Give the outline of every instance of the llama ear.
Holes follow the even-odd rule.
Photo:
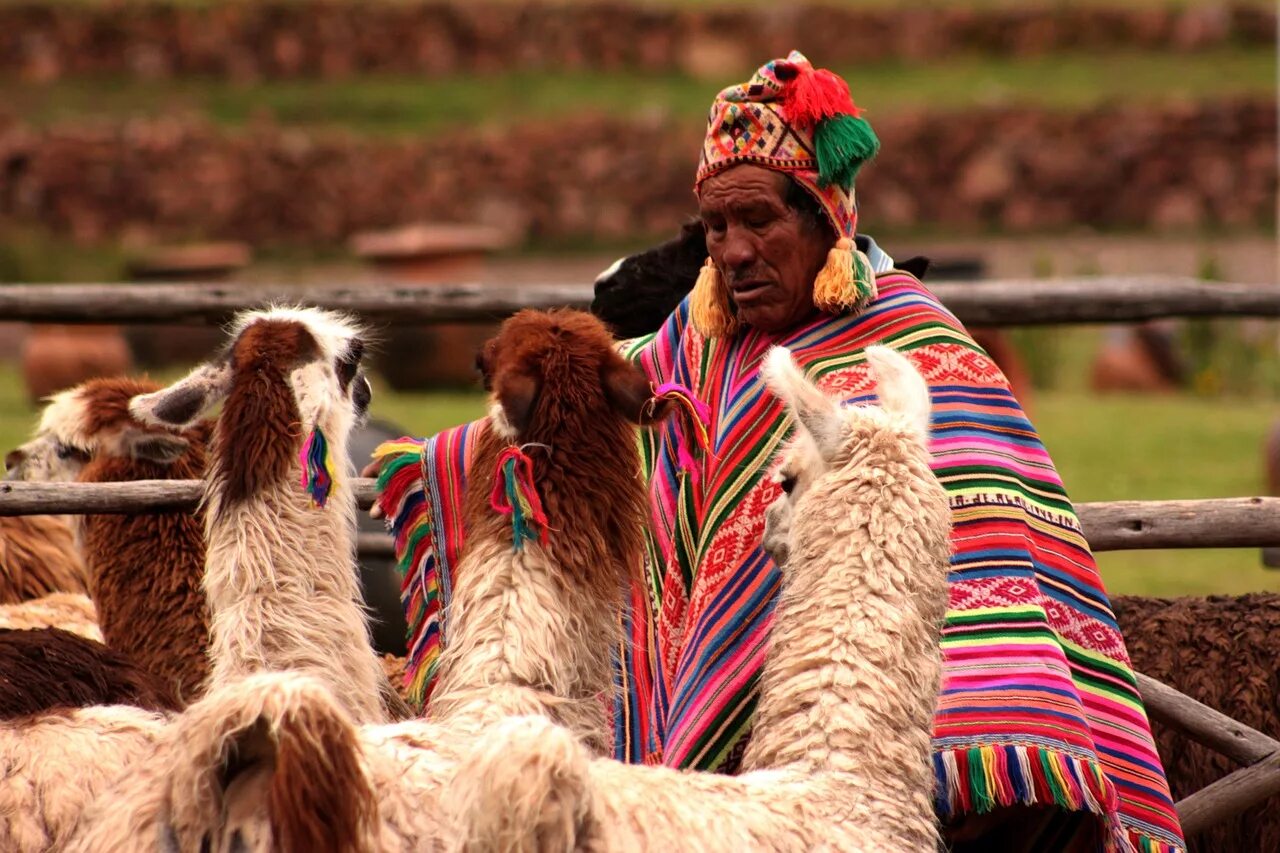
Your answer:
[[[182,457],[189,447],[189,442],[181,436],[163,433],[148,432],[130,429],[121,436],[125,447],[132,459],[149,461],[164,465],[170,465]]]
[[[790,351],[783,347],[773,347],[766,356],[761,372],[765,382],[773,393],[791,410],[800,426],[809,433],[824,457],[829,457],[838,448],[840,431],[839,404],[810,382],[795,362]]]
[[[865,351],[866,357],[877,382],[877,394],[884,410],[903,419],[921,440],[927,440],[929,435],[931,403],[928,387],[924,379],[906,356],[885,346],[868,346]]]
[[[663,420],[673,409],[667,401],[654,401],[652,387],[648,378],[640,368],[615,355],[601,369],[601,378],[605,396],[615,411],[637,425],[647,426]]]
[[[528,428],[541,384],[539,380],[530,375],[510,370],[505,370],[497,376],[494,383],[494,394],[500,412],[491,412],[496,423],[500,428],[505,424],[508,428],[505,432],[513,433],[507,436],[513,439],[525,432]]]
[[[136,396],[129,402],[130,413],[144,423],[183,428],[188,427],[206,411],[222,400],[229,392],[231,384],[231,365],[224,363],[208,363],[198,367],[183,379],[160,391]]]

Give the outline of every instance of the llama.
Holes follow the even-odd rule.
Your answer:
[[[89,590],[97,609],[105,643],[171,684],[187,701],[201,692],[208,674],[208,616],[200,583],[204,568],[203,526],[199,513],[73,516],[72,526],[78,539],[89,576]],[[150,380],[116,377],[91,380],[54,396],[43,412],[34,438],[7,456],[11,476],[28,480],[90,483],[200,478],[204,468],[209,423],[196,423],[181,432],[141,421],[128,412],[131,398],[160,389]]]
[[[946,600],[950,516],[945,493],[931,472],[926,446],[930,404],[926,384],[905,358],[885,348],[869,347],[866,356],[878,381],[882,408],[840,406],[807,381],[785,349],[773,349],[762,372],[768,385],[786,404],[799,429],[781,459],[781,495],[767,513],[765,544],[782,562],[784,582],[762,680],[761,698],[741,777],[729,777],[593,760],[569,732],[540,717],[512,717],[495,726],[460,766],[450,792],[458,847],[477,850],[591,849],[624,850],[694,845],[703,850],[784,850],[833,849],[907,851],[936,849],[939,841],[932,803],[931,730],[942,667],[937,643]]]
[[[1263,592],[1236,596],[1187,597],[1168,599],[1116,595],[1111,603],[1134,669],[1159,680],[1245,724],[1274,737],[1280,737],[1280,677],[1274,664],[1280,648],[1280,594]],[[1153,719],[1152,728],[1174,799],[1181,799],[1240,768],[1237,763],[1198,744],[1173,727]],[[1273,797],[1188,840],[1189,851],[1280,850],[1280,798]]]
[[[89,639],[102,642],[103,638],[96,609],[92,600],[83,594],[59,592],[21,603],[0,605],[0,628],[23,629],[59,628]]]
[[[339,317],[316,311],[276,309],[240,316],[227,357],[201,367],[172,387],[127,398],[124,405],[141,422],[166,431],[190,427],[206,408],[223,401],[206,471],[205,520],[208,541],[205,592],[212,613],[211,684],[238,683],[240,674],[262,669],[295,667],[316,674],[341,702],[348,719],[379,721],[385,719],[379,687],[384,679],[364,624],[352,559],[355,501],[343,469],[333,471],[329,487],[339,489],[335,507],[314,509],[328,496],[318,489],[309,496],[298,486],[300,423],[318,431],[311,446],[318,451],[317,481],[337,460],[344,461],[347,431],[368,405],[369,388],[358,367],[363,345],[353,325]],[[122,807],[114,792],[148,768],[153,781],[167,771],[162,728],[133,732],[154,747],[146,765],[135,762],[125,774],[110,753],[103,759],[80,757],[95,772],[65,782],[67,799],[85,808],[102,794],[108,814]],[[81,814],[51,811],[34,802],[43,836],[65,838]],[[47,725],[56,712],[25,720],[4,734],[19,741],[34,727]],[[53,783],[35,769],[15,775],[30,788]],[[65,731],[71,750],[82,731]],[[136,848],[139,836],[131,832],[122,845]],[[46,736],[50,749],[60,749],[52,732]],[[11,749],[34,759],[19,743]]]
[[[97,642],[58,628],[25,629],[0,629],[0,721],[35,715],[56,708],[72,708],[114,704],[131,705],[154,711],[176,710],[180,705],[171,685],[138,666],[127,657]]]
[[[115,849],[140,825],[176,835],[182,845],[218,844],[238,834],[253,849],[266,849],[252,839],[307,837],[309,849],[332,849],[348,843],[360,849],[415,849],[442,843],[441,805],[458,759],[484,725],[509,713],[540,713],[564,723],[596,753],[606,748],[604,695],[612,688],[608,649],[615,645],[624,585],[640,567],[644,497],[633,425],[658,421],[673,410],[668,400],[656,400],[643,372],[618,357],[603,324],[580,311],[527,312],[511,317],[481,356],[491,396],[491,425],[477,442],[466,502],[469,540],[454,580],[449,642],[441,658],[439,683],[428,708],[431,720],[358,727],[313,678],[294,673],[262,674],[219,691],[184,713],[155,769],[139,775],[165,779],[159,801],[139,781],[102,801],[137,804],[134,812],[104,806],[86,819],[82,849]],[[516,443],[539,451],[528,484],[542,497],[548,538],[513,541],[512,518],[496,513],[490,502],[493,477],[505,450]],[[303,807],[307,800],[373,799],[376,821],[361,813],[336,812],[333,823],[319,828]],[[291,768],[306,766],[332,787],[307,786]],[[230,754],[242,756],[234,775],[221,770]],[[361,772],[326,770],[334,760]]]
[[[640,574],[646,501],[634,431],[637,424],[656,422],[673,410],[669,401],[655,399],[646,376],[615,353],[612,339],[600,321],[580,311],[522,312],[509,319],[483,350],[479,362],[492,396],[490,426],[478,439],[465,499],[468,539],[455,575],[448,644],[441,656],[438,679],[428,708],[433,719],[445,722],[467,719],[476,724],[510,714],[543,713],[568,727],[600,753],[612,742],[604,715],[613,687],[610,653],[620,638],[618,621],[628,580]],[[513,546],[512,520],[491,508],[494,478],[511,448],[527,448],[531,485],[545,508],[544,537]]]
[[[101,705],[58,710],[0,724],[0,849],[13,853],[35,853],[64,848],[84,811],[100,792],[155,753],[167,723],[166,714],[125,705]]]
[[[347,317],[314,309],[273,308],[242,313],[233,324],[229,349],[166,389],[134,397],[128,409],[143,422],[184,429],[216,404],[222,404],[210,447],[203,498],[207,550],[203,587],[211,615],[211,680],[225,681],[257,671],[295,669],[313,673],[328,684],[357,722],[383,722],[387,717],[386,703],[402,714],[402,704],[389,686],[371,644],[354,562],[355,503],[346,444],[351,430],[366,413],[372,391],[359,366],[364,348],[360,329]]]
[[[57,592],[88,593],[86,571],[69,526],[63,518],[52,516],[0,516],[0,604],[15,604]]]

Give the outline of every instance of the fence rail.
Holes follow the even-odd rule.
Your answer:
[[[1076,511],[1092,551],[1155,549],[1280,546],[1280,497],[1243,497],[1199,500],[1097,502],[1076,504]],[[123,514],[192,511],[200,499],[202,483],[196,480],[153,480],[115,483],[42,483],[11,481],[0,482],[0,516],[43,514]],[[352,482],[361,509],[371,508],[374,498],[374,479],[356,478]],[[378,537],[366,537],[361,541],[368,549],[378,549]]]
[[[574,284],[512,285],[469,283],[416,286],[385,282],[356,282],[306,286],[227,283],[14,284],[0,286],[0,317],[13,321],[56,323],[153,323],[218,324],[242,309],[276,301],[288,301],[353,312],[371,322],[394,324],[445,322],[491,322],[523,308],[586,307],[591,302],[591,286]],[[1094,277],[929,283],[929,287],[966,325],[989,326],[1132,322],[1175,316],[1280,316],[1280,287],[1232,283],[1209,283],[1193,278],[1160,276]]]

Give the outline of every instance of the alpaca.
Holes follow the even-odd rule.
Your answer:
[[[204,568],[203,524],[198,513],[75,516],[72,522],[88,572],[90,593],[96,605],[106,644],[169,683],[187,700],[200,693],[208,675],[208,618],[200,581]],[[34,438],[7,456],[11,476],[29,480],[89,483],[200,478],[204,467],[209,424],[199,422],[180,432],[140,421],[129,412],[129,402],[134,396],[158,390],[160,386],[147,380],[118,377],[92,380],[54,396],[43,412]]]
[[[252,849],[266,849],[271,838],[307,837],[309,849],[417,849],[442,843],[441,804],[459,757],[485,724],[508,713],[541,713],[565,723],[597,753],[607,746],[604,695],[612,688],[608,649],[615,645],[624,584],[640,566],[644,497],[633,425],[658,421],[672,410],[668,402],[655,400],[644,374],[618,356],[602,323],[581,312],[523,312],[508,320],[480,357],[492,396],[492,426],[478,441],[472,470],[495,472],[501,452],[517,441],[547,451],[534,463],[532,484],[541,496],[550,533],[545,545],[535,540],[513,547],[513,523],[490,506],[491,476],[473,476],[466,497],[469,540],[455,577],[448,646],[441,658],[439,682],[428,709],[431,721],[358,726],[313,679],[296,673],[262,674],[213,694],[178,719],[169,749],[139,776],[165,779],[159,786],[132,782],[101,802],[129,803],[134,812],[105,806],[86,818],[82,849],[116,849],[140,826],[173,833],[182,849],[208,843],[215,849],[236,835]],[[304,811],[309,802],[364,798],[371,791],[374,819],[348,813],[321,827]],[[314,775],[329,782],[294,792],[300,778],[293,767],[317,768]],[[231,753],[242,757],[231,774],[221,769]],[[327,770],[330,761],[340,761],[361,773]]]
[[[63,518],[52,516],[0,516],[0,604],[15,604],[57,592],[88,593],[85,566],[76,547],[71,529]]]
[[[225,681],[257,671],[295,669],[315,674],[328,684],[357,723],[386,721],[388,703],[401,707],[372,648],[354,563],[355,504],[347,446],[350,430],[365,416],[372,392],[359,366],[364,348],[360,329],[345,316],[313,309],[273,308],[242,313],[234,323],[226,352],[166,389],[134,397],[128,408],[142,422],[184,429],[219,402],[222,406],[210,447],[203,500],[207,550],[203,586],[211,615],[211,681]],[[326,506],[330,490],[336,499]]]
[[[59,707],[74,708],[96,705],[125,704],[156,711],[175,710],[180,706],[171,685],[137,666],[125,656],[97,642],[57,628],[24,630],[0,629],[0,721],[25,717]]]
[[[101,643],[103,639],[96,609],[92,600],[83,594],[58,592],[18,604],[0,605],[0,628],[23,629],[58,628]]]
[[[589,849],[602,850],[658,849],[692,845],[704,850],[787,850],[832,849],[906,851],[936,849],[939,842],[932,803],[931,730],[941,671],[938,637],[946,601],[950,516],[945,493],[931,472],[927,443],[930,403],[926,385],[904,356],[873,346],[865,352],[878,382],[882,408],[841,406],[808,382],[785,349],[775,349],[768,355],[762,375],[797,420],[797,433],[783,455],[779,477],[783,493],[768,510],[764,545],[780,559],[784,576],[753,734],[744,757],[744,775],[732,777],[626,765],[590,756],[569,732],[538,716],[502,720],[464,760],[450,789],[458,847],[477,850]]]
[[[1272,737],[1280,737],[1280,678],[1274,665],[1280,645],[1280,593],[1254,593],[1241,596],[1218,596],[1165,599],[1117,595],[1111,602],[1134,668]],[[1174,799],[1181,799],[1240,768],[1236,762],[1198,744],[1171,727],[1153,719],[1152,727]],[[1280,850],[1280,800],[1274,797],[1243,812],[1211,830],[1188,838],[1188,850]]]

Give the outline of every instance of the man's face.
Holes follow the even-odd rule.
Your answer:
[[[815,312],[812,300],[813,283],[834,241],[829,230],[812,223],[785,203],[789,179],[782,173],[752,165],[736,165],[704,181],[699,190],[700,215],[705,227],[708,253],[719,270],[743,321],[762,331],[783,331],[796,325]]]

